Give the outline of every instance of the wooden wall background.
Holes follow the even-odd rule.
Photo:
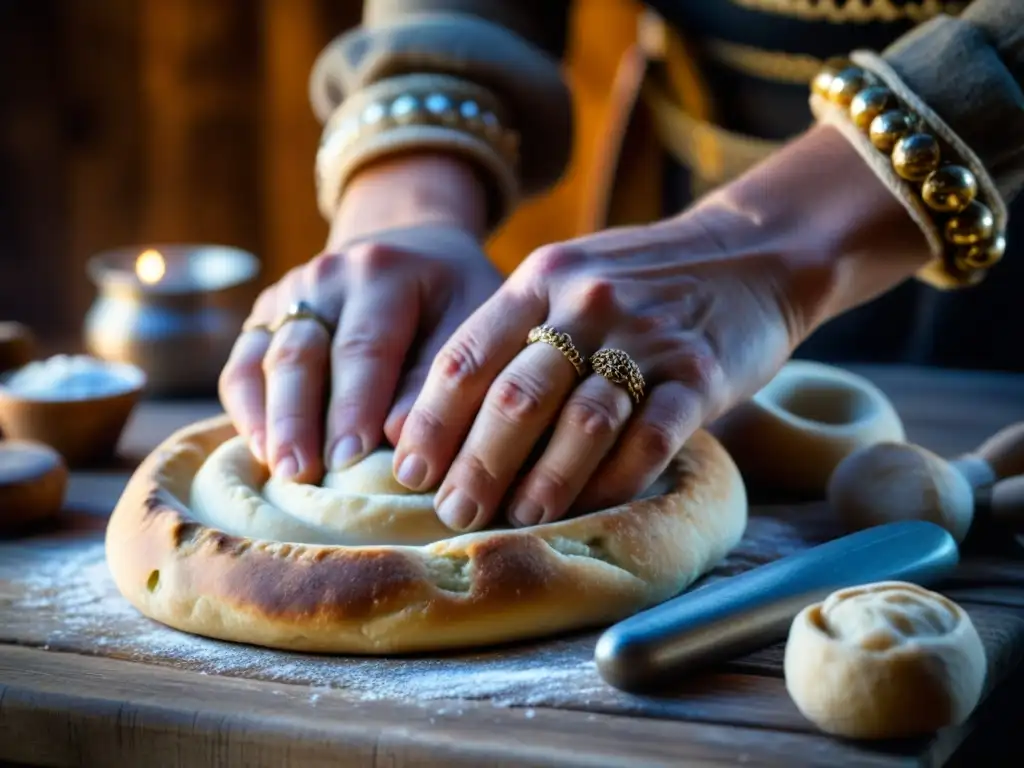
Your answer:
[[[74,334],[94,294],[83,269],[88,255],[108,247],[159,240],[223,242],[249,248],[262,257],[267,278],[320,250],[326,231],[313,203],[312,165],[320,130],[309,109],[305,82],[316,54],[334,36],[358,21],[360,0],[1,0],[0,5],[0,159],[0,318],[27,321],[43,336]]]
[[[359,22],[362,0],[0,0],[0,265],[0,320],[16,319],[31,325],[41,336],[61,341],[74,339],[94,294],[84,272],[87,258],[101,249],[135,243],[167,241],[219,242],[247,248],[262,258],[266,282],[321,250],[327,230],[314,205],[313,162],[320,131],[308,105],[307,79],[316,55],[331,38]],[[489,245],[493,259],[506,270],[539,245],[580,235],[593,225],[595,201],[620,131],[622,91],[636,74],[630,54],[641,6],[634,0],[575,3],[565,67],[574,94],[576,117],[574,158],[564,180],[551,192],[524,205]]]

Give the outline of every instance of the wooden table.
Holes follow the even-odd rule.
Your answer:
[[[944,590],[968,609],[985,640],[990,662],[990,694],[967,724],[919,741],[862,746],[822,736],[799,715],[785,691],[778,645],[680,683],[670,696],[638,697],[617,693],[600,682],[591,662],[594,634],[474,654],[403,660],[369,660],[307,656],[234,646],[176,633],[139,617],[114,591],[102,559],[102,528],[133,464],[174,428],[217,411],[212,403],[144,403],[132,421],[122,445],[126,468],[74,474],[64,524],[31,537],[0,543],[0,764],[178,767],[295,765],[442,766],[566,766],[718,764],[865,766],[930,765],[970,761],[985,765],[1016,764],[1013,744],[1024,717],[1012,691],[1024,682],[1019,663],[1024,652],[1024,563],[1013,540],[1002,536],[999,553],[972,554]],[[910,439],[949,456],[969,449],[997,428],[1024,417],[1024,377],[894,369],[861,369],[890,394],[906,421]],[[748,536],[717,574],[721,578],[837,534],[824,503],[754,505]]]

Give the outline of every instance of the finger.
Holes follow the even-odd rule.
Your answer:
[[[246,440],[253,455],[259,462],[266,463],[265,389],[262,362],[271,341],[269,333],[262,329],[254,329],[241,333],[233,347],[228,360],[220,376],[218,386],[220,399],[240,436]]]
[[[578,497],[574,511],[589,511],[611,507],[634,498],[651,486],[701,423],[704,408],[703,399],[698,393],[682,384],[672,381],[655,387],[625,430],[616,446],[596,473],[593,481]]]
[[[321,452],[323,428],[323,405],[330,340],[327,332],[316,320],[300,319],[288,322],[275,333],[263,361],[266,380],[267,424],[267,449],[271,469],[275,475],[285,479],[312,480],[321,472]]]
[[[421,491],[435,486],[445,473],[495,377],[521,349],[531,328],[539,323],[546,313],[545,302],[535,293],[502,288],[462,324],[437,354],[418,397],[405,420],[395,453],[395,470],[397,479],[411,489]]]
[[[331,352],[331,395],[327,421],[326,462],[330,469],[342,469],[380,444],[384,421],[401,374],[403,363],[415,336],[420,312],[418,292],[414,283],[395,279],[379,278],[353,292],[343,311],[339,328],[335,335]]]
[[[469,530],[484,526],[493,518],[505,495],[539,439],[554,422],[563,403],[578,379],[576,370],[560,351],[545,343],[535,343],[523,350],[495,380],[488,392],[465,441],[440,487],[435,500],[438,515],[445,524],[456,530]]]
[[[516,526],[552,522],[565,514],[615,443],[617,437],[623,429],[632,411],[632,400],[625,389],[595,374],[588,377],[572,393],[562,409],[553,435],[539,460],[522,481],[516,491],[509,508],[510,521]]]
[[[431,365],[440,349],[451,337],[458,325],[454,323],[444,323],[419,345],[414,360],[401,377],[397,388],[397,392],[387,416],[384,429],[387,439],[394,445],[398,444],[406,420],[428,377]],[[463,313],[453,312],[454,316],[465,317]]]

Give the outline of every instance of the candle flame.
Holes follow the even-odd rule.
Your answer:
[[[165,259],[159,251],[153,249],[149,249],[140,254],[136,260],[135,270],[138,277],[143,283],[150,284],[158,283],[164,277],[166,270],[166,266]]]

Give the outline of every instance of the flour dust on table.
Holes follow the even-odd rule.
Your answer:
[[[180,632],[143,617],[119,593],[107,569],[101,535],[0,545],[0,609],[6,604],[13,621],[0,626],[0,642],[15,640],[58,651],[74,652],[160,665],[203,673],[310,686],[312,698],[325,690],[359,700],[435,701],[445,699],[488,700],[498,706],[537,706],[588,707],[596,711],[632,712],[641,708],[636,698],[610,688],[599,677],[592,661],[595,634],[575,635],[537,643],[525,643],[483,652],[404,658],[381,658],[322,656],[271,650],[213,640]],[[744,539],[707,581],[737,573],[827,540],[836,534],[824,508],[802,509],[797,516],[791,508],[778,507],[778,516],[753,516]]]

